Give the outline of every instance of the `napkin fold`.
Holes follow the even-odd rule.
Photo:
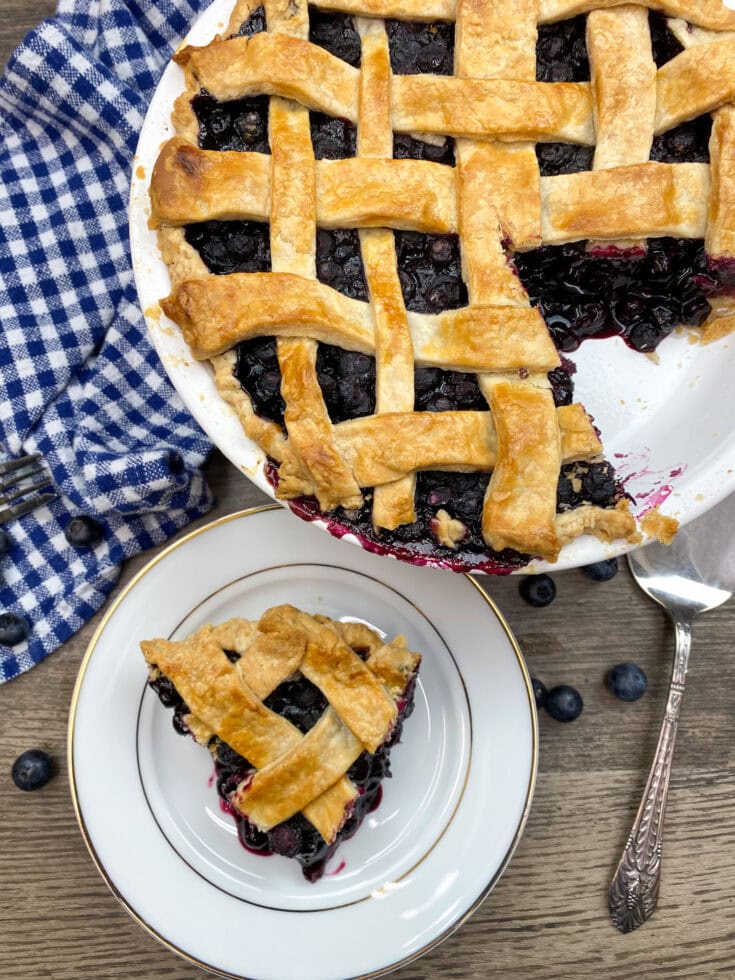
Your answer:
[[[214,501],[199,469],[211,446],[171,386],[151,344],[137,302],[128,244],[127,211],[131,162],[147,106],[164,65],[206,0],[60,0],[56,16],[40,24],[15,52],[0,82],[0,461],[31,452],[41,452],[59,493],[57,501],[5,526],[12,547],[0,560],[0,612],[24,615],[32,629],[26,642],[0,648],[0,682],[11,678],[37,664],[76,631],[100,607],[118,579],[123,560],[162,541],[211,507]],[[103,525],[104,541],[92,549],[72,547],[63,532],[72,515],[91,515]]]

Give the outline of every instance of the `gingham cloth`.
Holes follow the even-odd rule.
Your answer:
[[[102,604],[118,578],[123,560],[165,539],[211,507],[213,499],[198,469],[210,446],[172,388],[149,341],[136,298],[127,234],[127,202],[131,161],[148,102],[165,63],[206,0],[59,0],[57,15],[34,30],[14,54],[0,84],[0,460],[39,451],[49,466],[60,496],[54,503],[4,527],[12,539],[12,550],[0,560],[0,611],[24,614],[32,628],[27,643],[0,647],[0,682],[34,666],[74,633]],[[93,515],[104,526],[105,540],[93,550],[70,547],[62,531],[72,515]]]

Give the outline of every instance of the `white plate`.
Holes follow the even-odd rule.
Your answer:
[[[321,980],[374,975],[414,960],[456,929],[490,891],[505,867],[525,825],[536,775],[537,749],[536,714],[528,675],[510,630],[488,596],[470,578],[388,562],[313,531],[271,505],[221,519],[177,541],[142,570],[113,604],[89,645],[74,691],[69,728],[69,763],[73,798],[82,833],[97,867],[119,900],[142,926],[179,954],[221,975],[269,980]],[[295,860],[254,855],[241,848],[231,818],[220,811],[209,753],[172,729],[171,716],[146,685],[147,671],[137,643],[143,638],[184,636],[204,623],[236,616],[257,617],[269,606],[287,601],[334,618],[358,618],[393,636],[402,632],[423,657],[414,711],[391,758],[394,778],[384,783],[383,800],[352,839],[341,846],[320,882],[308,884]]]
[[[730,380],[735,370],[735,341],[726,339],[707,347],[691,344],[686,333],[665,340],[659,350],[660,364],[627,348],[620,338],[588,341],[570,358],[577,364],[576,396],[593,416],[602,434],[606,454],[625,481],[626,490],[636,498],[635,514],[640,517],[656,505],[685,525],[735,490],[735,387]],[[171,291],[168,270],[159,255],[155,233],[146,227],[150,211],[148,188],[151,172],[162,142],[174,135],[169,119],[173,102],[183,89],[183,72],[172,63],[166,70],[154,96],[142,130],[133,169],[130,204],[130,234],[134,272],[140,300],[153,339],[169,377],[193,415],[222,452],[272,498],[273,489],[264,476],[264,453],[244,434],[234,414],[217,393],[209,365],[193,361],[177,327],[161,313],[157,302]],[[630,550],[630,544],[605,545],[592,536],[582,536],[564,548],[556,565],[534,562],[534,570],[573,568]],[[215,0],[196,22],[187,38],[188,43],[204,44],[225,27],[233,0]],[[352,534],[345,539],[360,544]],[[328,530],[326,522],[314,522]]]

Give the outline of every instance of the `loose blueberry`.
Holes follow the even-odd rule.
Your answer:
[[[645,672],[635,664],[628,662],[614,666],[608,675],[607,684],[608,688],[615,697],[628,702],[633,702],[642,697],[647,688],[647,678]]]
[[[10,538],[4,530],[0,529],[0,557],[1,557],[8,553],[10,549],[12,543]]]
[[[550,604],[554,599],[556,595],[556,587],[550,576],[543,574],[539,575],[530,575],[521,579],[519,586],[519,592],[522,598],[530,605],[536,607],[544,607]]]
[[[540,709],[546,706],[548,692],[546,687],[541,681],[536,678],[531,679],[536,706],[536,707]]]
[[[601,582],[610,580],[618,573],[618,562],[616,558],[599,561],[582,567],[582,572],[589,578],[594,581]]]
[[[103,539],[103,527],[94,519],[85,515],[81,515],[71,519],[67,525],[64,532],[68,542],[75,547],[86,547],[91,548],[97,545]]]
[[[24,751],[14,762],[11,772],[14,783],[20,789],[26,791],[32,791],[40,788],[48,782],[53,773],[52,761],[48,754],[38,749]]]
[[[298,828],[288,823],[284,823],[272,829],[268,834],[268,841],[270,849],[273,853],[282,855],[288,857],[294,857],[300,852],[302,845],[302,837]]]
[[[27,620],[23,616],[13,613],[4,613],[0,615],[0,644],[8,646],[14,646],[24,641],[28,636],[30,632],[30,626]]]
[[[578,718],[583,709],[583,700],[579,692],[573,687],[566,685],[558,685],[548,691],[545,708],[548,714],[556,720],[562,722],[570,722]]]

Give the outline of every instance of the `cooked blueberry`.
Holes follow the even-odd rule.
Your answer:
[[[587,81],[590,77],[590,72],[585,40],[586,26],[586,17],[580,16],[557,23],[539,26],[537,38],[537,81],[554,82]]]
[[[556,587],[552,578],[544,573],[539,575],[528,575],[521,578],[519,585],[519,592],[522,598],[530,605],[536,607],[545,607],[553,601],[556,595]]]
[[[546,711],[556,720],[562,722],[570,722],[578,718],[583,709],[583,700],[579,692],[573,687],[566,685],[559,685],[550,689],[547,694],[546,705]]]
[[[282,855],[288,857],[294,857],[300,852],[302,845],[302,839],[301,834],[297,828],[288,823],[284,823],[277,826],[267,833],[269,848],[273,853]]]
[[[86,515],[79,515],[71,519],[66,526],[64,533],[67,540],[73,547],[91,548],[95,546],[102,540],[104,533],[102,525],[93,518]]]
[[[570,374],[562,367],[554,369],[547,374],[551,385],[556,407],[572,404],[573,399],[574,383]]]
[[[183,700],[178,693],[170,679],[161,674],[156,678],[149,682],[151,687],[157,694],[162,704],[166,707],[176,707],[183,704]]]
[[[617,665],[610,670],[607,680],[608,689],[616,697],[622,700],[630,702],[638,700],[645,692],[647,688],[647,678],[645,673],[638,665],[628,662]]]
[[[455,29],[453,23],[424,23],[387,20],[386,25],[389,43],[391,67],[395,74],[417,74],[421,73],[451,75],[453,71],[454,53],[454,35]]]
[[[583,497],[591,503],[598,506],[605,506],[610,504],[617,494],[614,471],[608,463],[591,464],[589,469],[581,475],[581,492]]]
[[[531,678],[536,707],[539,708],[545,708],[547,697],[547,688],[541,681],[536,678]]]
[[[360,39],[351,16],[330,11],[322,13],[312,8],[309,12],[309,41],[323,48],[336,57],[340,58],[356,68],[360,67],[361,53]]]
[[[267,153],[271,152],[268,141],[268,96],[247,97],[242,99],[220,102],[205,92],[192,98],[192,107],[199,123],[199,145],[202,150],[241,151]]]
[[[580,503],[580,499],[574,488],[572,481],[562,472],[559,478],[557,489],[557,510],[561,512],[568,510],[576,506]]]
[[[31,791],[39,789],[47,783],[53,774],[53,764],[49,755],[44,751],[37,749],[24,751],[13,764],[11,772],[13,781],[18,788],[25,791]]]
[[[224,741],[220,741],[216,751],[217,759],[222,766],[241,774],[252,768],[248,760],[243,757]]]
[[[426,160],[451,166],[455,166],[454,141],[447,137],[442,144],[435,144],[403,134],[394,134],[393,155],[395,159],[409,159]]]
[[[0,529],[0,557],[1,557],[8,553],[10,549],[12,543],[10,538],[4,530]]]
[[[240,839],[247,849],[257,851],[270,852],[268,835],[262,832],[247,820],[238,821],[238,831]]]
[[[536,147],[536,154],[542,176],[553,176],[591,170],[594,153],[594,148],[562,143],[538,143]]]
[[[238,34],[241,36],[252,36],[257,33],[262,32],[266,30],[266,21],[264,7],[257,7],[250,15],[247,19],[240,27]]]
[[[28,636],[30,632],[30,626],[26,618],[18,614],[12,613],[2,613],[0,616],[0,644],[7,646],[14,646],[24,641]]]
[[[654,61],[657,67],[661,67],[677,55],[682,52],[683,48],[672,32],[668,29],[665,16],[658,12],[650,11],[649,16],[649,21]]]
[[[200,255],[210,272],[220,275],[238,272],[267,272],[271,270],[269,227],[262,223],[247,221],[234,220],[230,221],[209,221],[185,226],[185,239]]]
[[[313,111],[310,115],[310,127],[315,159],[319,160],[326,159],[333,160],[352,157],[356,156],[356,127],[348,121]]]
[[[594,581],[601,582],[610,580],[618,573],[618,562],[616,557],[608,560],[602,560],[582,567],[582,571],[586,576]]]

